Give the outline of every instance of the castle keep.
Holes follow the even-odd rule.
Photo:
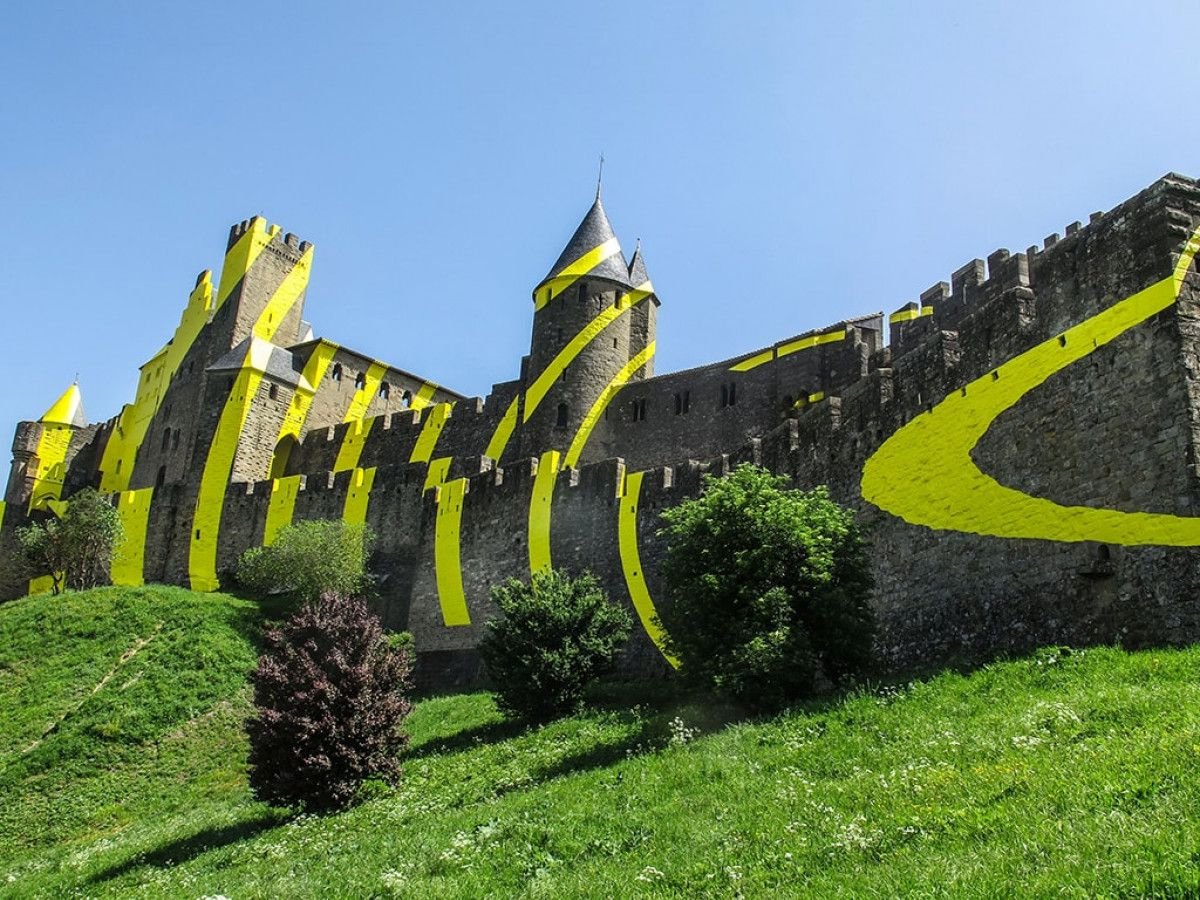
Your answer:
[[[978,658],[1048,643],[1193,641],[1200,637],[1200,275],[1192,261],[1200,243],[1200,183],[1170,174],[1125,203],[1017,254],[1004,249],[968,263],[897,311],[830,324],[700,369],[654,375],[658,298],[639,248],[627,260],[598,198],[533,294],[532,341],[516,377],[476,399],[314,335],[302,314],[314,247],[258,217],[233,226],[219,278],[201,272],[172,339],[142,367],[135,399],[110,420],[89,425],[74,385],[39,420],[19,423],[0,521],[0,598],[46,589],[45,579],[24,580],[14,565],[14,530],[31,517],[55,515],[69,495],[90,484],[113,496],[126,530],[113,575],[117,583],[170,582],[217,590],[244,549],[270,542],[287,522],[326,518],[368,523],[380,537],[374,567],[387,625],[413,631],[425,680],[444,683],[474,677],[480,628],[490,615],[489,586],[552,566],[597,572],[613,599],[630,604],[643,625],[623,662],[629,674],[666,669],[657,622],[660,510],[700,491],[702,476],[753,460],[807,487],[827,483],[836,498],[855,507],[871,542],[883,654],[895,666]]]

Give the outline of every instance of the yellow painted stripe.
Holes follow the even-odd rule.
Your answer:
[[[560,454],[556,451],[549,451],[541,455],[535,479],[531,499],[528,522],[528,549],[531,575],[551,570],[551,548],[550,543],[551,509],[559,466]]]
[[[897,324],[907,322],[919,318],[922,314],[921,310],[917,309],[905,309],[895,312],[889,316],[889,324]]]
[[[652,291],[643,286],[622,295],[613,306],[607,307],[576,334],[534,381],[526,391],[523,415],[523,421],[528,422],[549,390],[567,367],[597,336],[626,311],[649,297]]]
[[[313,390],[298,388],[293,394],[278,435],[276,443],[289,436],[299,439],[315,396],[315,391],[319,388],[338,349],[337,344],[321,341],[314,349],[303,370],[302,377]]]
[[[485,450],[485,455],[498,462],[514,432],[518,417],[518,410],[520,402],[520,394],[512,400],[512,401],[502,417]]]
[[[436,393],[438,386],[435,382],[425,382],[412,400],[409,409],[422,410],[431,403],[433,395]]]
[[[51,593],[53,589],[54,581],[50,575],[36,577],[30,580],[28,591],[29,596],[36,596]]]
[[[289,313],[303,294],[307,286],[314,248],[310,246],[302,255],[300,259],[289,271],[274,293],[256,322],[253,331],[254,335],[268,341],[272,340]]]
[[[193,590],[212,591],[219,587],[216,569],[218,539],[225,496],[238,446],[256,394],[264,375],[251,366],[257,349],[253,340],[223,409],[205,461],[194,513],[189,552],[189,579]],[[295,294],[297,298],[306,285],[309,270],[306,265],[303,270],[303,281],[299,283],[293,277],[300,267],[295,266],[275,293]],[[253,334],[258,335],[271,329],[260,329],[267,314],[265,309],[254,327]],[[278,308],[274,295],[267,305],[267,309]],[[304,257],[311,260],[311,247]]]
[[[449,627],[471,624],[462,581],[460,546],[460,536],[463,499],[466,493],[467,479],[463,478],[446,483],[438,488],[435,534],[435,577],[444,624]]]
[[[373,427],[376,417],[350,422],[343,437],[333,468],[334,472],[348,471],[357,467],[367,440]]]
[[[575,468],[582,452],[597,422],[610,402],[635,373],[647,364],[654,355],[656,343],[652,341],[620,370],[606,386],[585,416],[569,447],[563,464],[569,468]]]
[[[142,367],[133,403],[123,406],[116,425],[109,437],[102,456],[100,490],[109,493],[119,493],[128,488],[138,453],[150,425],[160,406],[167,387],[200,333],[207,324],[213,307],[213,287],[210,271],[205,271],[190,295],[184,312],[172,338],[151,361]]]
[[[535,311],[540,310],[554,298],[560,295],[583,276],[609,258],[621,252],[619,243],[615,237],[607,240],[566,266],[549,279],[544,290],[537,291],[535,297]]]
[[[434,406],[424,417],[423,427],[410,456],[410,462],[428,462],[432,457],[434,449],[446,422],[451,415],[452,403],[441,403]]]
[[[3,523],[6,509],[6,502],[0,499],[0,531],[3,527]]]
[[[1183,250],[1173,274],[1004,363],[1000,368],[968,384],[899,429],[865,462],[860,489],[865,500],[913,525],[1008,538],[1025,538],[1066,542],[1093,541],[1121,545],[1200,546],[1200,518],[1064,505],[1005,486],[980,470],[970,454],[995,420],[1050,377],[1176,302],[1187,272],[1200,245],[1200,232],[1198,228]],[[912,471],[921,471],[920,479],[910,478]]]
[[[730,371],[743,372],[751,370],[772,361],[775,357],[775,350],[767,350],[743,360],[729,368]]]
[[[452,457],[443,457],[432,460],[429,465],[422,491],[426,491],[445,483],[452,461]]]
[[[216,309],[220,308],[271,241],[281,230],[279,226],[268,229],[266,220],[260,217],[254,217],[249,228],[227,252],[225,257],[217,294]]]
[[[276,539],[280,530],[292,522],[302,476],[294,475],[274,479],[272,483],[272,492],[268,507],[262,542],[264,546],[271,546]]]
[[[149,517],[153,493],[153,487],[137,490],[125,491],[118,495],[117,509],[122,525],[122,538],[113,555],[111,574],[113,584],[125,586],[141,586],[144,582],[144,559]]]
[[[927,305],[921,308],[921,317],[932,316],[934,312],[934,307],[931,305]]]
[[[81,394],[78,384],[72,384],[38,420],[45,424],[53,424],[74,425],[75,417],[79,414],[82,402]]]
[[[348,525],[365,524],[366,520],[370,494],[372,489],[376,472],[376,467],[354,469],[344,506],[343,519]]]
[[[781,358],[792,353],[829,343],[839,342],[846,339],[849,329],[842,328],[831,331],[798,339],[780,346],[777,351],[777,357]]]
[[[356,389],[343,419],[345,423],[363,418],[371,402],[377,395],[380,384],[388,368],[384,363],[374,362],[369,366],[364,378],[364,387]]]
[[[219,587],[216,569],[217,544],[225,496],[241,434],[263,375],[251,368],[242,368],[236,377],[234,386],[224,406],[206,458],[194,512],[189,554],[189,578],[192,590],[213,591]]]
[[[34,473],[29,507],[29,511],[47,508],[50,503],[61,498],[66,468],[65,462],[74,428],[68,425],[54,424],[44,424],[37,444],[36,451],[38,463]]]
[[[679,668],[679,661],[665,650],[665,634],[658,620],[656,609],[649,593],[641,566],[637,530],[637,520],[639,497],[644,473],[637,472],[626,475],[624,495],[621,499],[618,522],[619,552],[625,581],[630,598],[646,633],[670,665],[675,668]]]

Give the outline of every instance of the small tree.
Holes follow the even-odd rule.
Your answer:
[[[580,704],[587,684],[611,670],[617,653],[631,633],[632,621],[628,611],[609,602],[595,577],[588,572],[575,579],[561,570],[534,574],[529,585],[514,578],[492,588],[491,597],[503,615],[488,622],[479,648],[488,675],[496,686],[498,705],[506,715],[541,720],[570,710]]]
[[[871,663],[875,621],[869,598],[872,581],[863,541],[850,511],[831,501],[825,487],[806,492],[783,489],[788,479],[750,465],[742,465],[725,479],[707,478],[702,495],[663,512],[667,549],[663,572],[671,602],[663,617],[670,649],[681,661],[681,673],[695,684],[756,706],[775,707],[811,692],[818,668],[834,682],[863,671]]]
[[[257,714],[246,722],[250,741],[249,782],[256,797],[272,804],[324,811],[350,806],[365,779],[393,781],[400,775],[396,756],[408,740],[400,728],[410,709],[410,656],[406,649],[395,647],[382,630],[381,623],[362,600],[329,594],[317,601],[307,603],[285,625],[265,633],[265,650],[252,677]]]
[[[86,488],[69,498],[61,518],[47,518],[16,530],[16,536],[27,569],[34,575],[49,575],[52,580],[52,592],[58,595],[64,587],[76,590],[89,589],[109,582],[114,552],[124,533],[119,514],[106,497],[92,488]]]
[[[243,554],[238,564],[236,574],[239,583],[260,595],[287,593],[302,601],[314,601],[326,592],[357,596],[368,588],[367,564],[375,537],[366,525],[321,520],[301,522],[282,527],[271,546],[250,549]]]

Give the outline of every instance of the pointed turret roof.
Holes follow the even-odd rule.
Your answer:
[[[81,393],[77,383],[73,383],[52,405],[39,420],[42,424],[58,424],[82,427],[87,424],[83,408]]]
[[[595,200],[551,270],[535,289],[535,299],[538,290],[549,282],[561,279],[576,280],[581,277],[604,278],[628,286],[628,272],[619,243],[605,212],[599,194]]]
[[[639,240],[636,245],[635,250],[628,269],[630,285],[634,288],[654,293],[654,289],[647,272]]]

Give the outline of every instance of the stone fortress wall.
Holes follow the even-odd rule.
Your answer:
[[[535,289],[532,346],[515,380],[494,386],[487,399],[467,397],[314,336],[301,316],[313,247],[256,218],[233,227],[219,283],[201,273],[174,338],[143,367],[135,401],[106,423],[86,425],[75,386],[38,422],[20,423],[0,527],[0,591],[9,598],[46,585],[19,580],[12,565],[13,529],[31,516],[53,515],[62,498],[90,483],[112,494],[126,524],[127,544],[113,573],[118,582],[166,581],[215,590],[244,549],[268,542],[289,521],[338,518],[369,523],[380,537],[375,564],[388,626],[413,630],[426,682],[444,685],[476,677],[479,629],[491,614],[489,586],[551,566],[595,570],[614,598],[630,604],[642,625],[623,661],[629,674],[667,671],[654,605],[662,602],[658,513],[741,461],[757,461],[805,486],[827,483],[836,498],[855,506],[871,540],[884,657],[897,668],[977,659],[1047,643],[1191,641],[1199,638],[1200,487],[1196,469],[1199,276],[1191,265],[1200,226],[1200,184],[1171,174],[1120,206],[1020,254],[1001,250],[965,266],[886,318],[881,313],[816,329],[745,355],[684,372],[653,375],[657,296],[639,250],[627,263],[598,198],[553,268]]]

